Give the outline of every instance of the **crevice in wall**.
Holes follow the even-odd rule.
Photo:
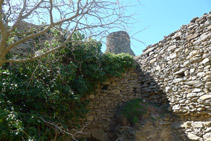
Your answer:
[[[103,90],[107,90],[109,86],[108,85],[104,85],[104,87],[103,85],[101,89]]]

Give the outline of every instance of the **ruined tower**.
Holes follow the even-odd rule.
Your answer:
[[[117,54],[120,53],[127,53],[133,56],[135,56],[135,55],[131,48],[130,47],[130,38],[128,34],[126,33],[128,32],[122,31],[117,31],[119,32],[114,32],[109,34],[106,38],[106,43],[107,45],[106,52],[109,52]]]

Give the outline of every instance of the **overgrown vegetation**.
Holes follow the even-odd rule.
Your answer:
[[[0,69],[0,140],[48,140],[54,138],[62,133],[61,129],[65,131],[72,127],[79,126],[78,123],[86,114],[89,110],[85,107],[89,102],[86,98],[87,95],[95,90],[97,84],[105,80],[110,77],[119,76],[129,68],[133,67],[133,58],[127,54],[120,54],[116,55],[112,54],[102,54],[100,50],[101,48],[101,43],[91,39],[88,41],[83,41],[83,35],[78,33],[73,35],[74,40],[82,40],[81,44],[68,43],[67,47],[45,57],[35,61],[22,64],[5,65],[1,71]],[[55,124],[59,129],[54,126]]]
[[[142,116],[147,112],[146,105],[147,104],[143,103],[143,100],[139,98],[138,99],[134,99],[129,101],[124,104],[121,108],[120,114],[126,117],[129,122],[133,125],[135,125]]]

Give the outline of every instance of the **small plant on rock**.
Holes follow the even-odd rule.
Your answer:
[[[129,101],[122,105],[124,106],[121,107],[120,114],[121,116],[126,117],[129,122],[133,125],[135,125],[141,117],[142,115],[146,114],[147,110],[146,111],[146,107],[144,107],[144,104],[142,99],[138,98],[139,99],[134,99]]]

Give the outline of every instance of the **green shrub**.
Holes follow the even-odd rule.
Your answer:
[[[101,46],[101,43],[91,39],[78,45],[70,43],[63,49],[54,54],[49,55],[39,60],[22,64],[15,64],[11,66],[4,66],[0,73],[0,140],[48,140],[54,138],[56,131],[54,127],[50,123],[58,126],[65,130],[79,125],[80,118],[84,118],[88,110],[85,106],[90,102],[85,99],[89,93],[94,91],[98,83],[104,81],[110,77],[119,76],[129,68],[133,67],[133,58],[127,54],[121,54],[117,55],[111,54],[102,54],[100,50]],[[77,40],[83,40],[83,35],[77,33],[79,36],[74,35],[73,38],[80,38]]]
[[[131,100],[127,102],[124,104],[123,105],[121,108],[120,114],[127,118],[130,123],[134,124],[132,125],[136,124],[143,114],[146,114],[147,110],[145,106],[144,108],[145,104],[144,104],[142,99],[134,99],[132,100]]]

